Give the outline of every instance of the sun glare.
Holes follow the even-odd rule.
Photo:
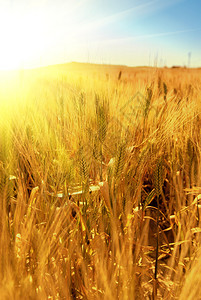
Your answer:
[[[44,47],[44,39],[43,24],[41,21],[39,16],[29,15],[30,16],[5,14],[0,18],[0,35],[1,39],[0,56],[0,70],[10,70],[14,69],[27,68],[39,62],[41,53]]]

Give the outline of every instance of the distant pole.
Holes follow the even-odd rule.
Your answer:
[[[191,52],[189,52],[188,55],[188,68],[190,68],[191,58]]]

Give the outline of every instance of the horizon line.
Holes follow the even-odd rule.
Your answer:
[[[49,64],[41,65],[30,67],[24,67],[9,69],[0,69],[0,72],[4,72],[21,71],[41,69],[44,68],[61,66],[73,64],[80,64],[102,66],[106,66],[113,67],[111,66],[117,67],[136,68],[143,68],[141,67],[148,68],[158,68],[156,69],[169,68],[167,69],[176,68],[195,69],[200,69],[201,67],[201,65],[196,67],[189,67],[186,65],[179,65],[174,64],[170,66],[164,65],[165,66],[161,66],[153,65],[151,66],[147,64],[143,65],[132,65],[109,63],[99,63],[95,62],[77,61],[70,61],[66,62],[61,62]]]

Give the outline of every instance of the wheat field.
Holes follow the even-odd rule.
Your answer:
[[[128,68],[120,66],[101,66],[74,63],[67,65],[63,65],[32,70],[0,73],[0,278],[0,299],[137,299],[201,299],[201,219],[201,78],[201,69],[169,68]]]

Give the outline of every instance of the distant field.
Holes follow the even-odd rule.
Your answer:
[[[201,262],[201,209],[201,69],[140,67],[134,68],[115,66],[73,63],[30,70],[0,72],[0,269],[0,299],[152,299],[197,299],[201,292],[200,266]]]

